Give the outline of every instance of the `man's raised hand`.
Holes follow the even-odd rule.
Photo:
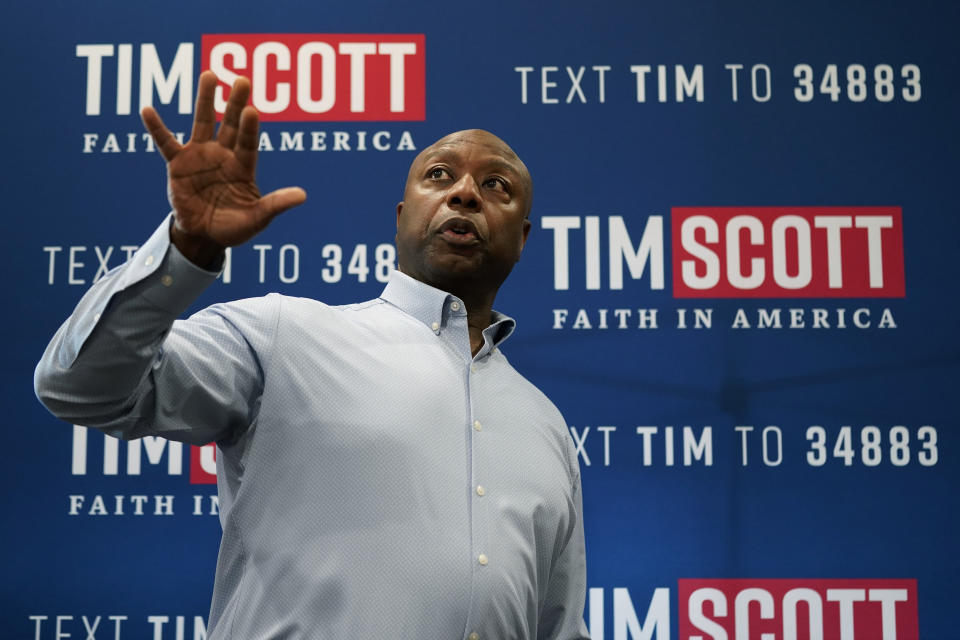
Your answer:
[[[255,169],[258,146],[258,114],[255,108],[246,105],[251,83],[245,78],[238,78],[233,85],[219,131],[214,139],[215,122],[214,97],[217,79],[213,72],[205,71],[199,78],[193,128],[190,139],[184,146],[179,143],[152,107],[145,107],[141,113],[144,124],[167,163],[169,200],[174,210],[174,224],[171,229],[171,240],[186,257],[199,266],[208,268],[218,260],[225,247],[238,245],[250,239],[268,225],[275,216],[305,201],[307,193],[299,187],[282,188],[261,197],[255,181]]]

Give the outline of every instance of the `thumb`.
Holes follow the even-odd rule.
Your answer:
[[[293,207],[300,205],[305,201],[307,196],[305,190],[299,187],[286,187],[274,191],[262,197],[258,203],[257,220],[257,228],[261,229],[267,226],[273,218]]]

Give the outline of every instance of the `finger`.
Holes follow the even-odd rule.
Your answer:
[[[258,231],[264,228],[278,215],[290,209],[303,203],[306,199],[306,191],[299,187],[288,187],[276,190],[262,197],[258,203],[256,214],[256,226]]]
[[[159,115],[153,107],[148,106],[143,108],[141,112],[141,117],[145,127],[152,137],[157,148],[164,157],[167,162],[171,161],[176,154],[181,148],[180,144],[171,132],[167,129]]]
[[[255,169],[259,144],[258,129],[258,112],[253,106],[247,106],[241,111],[237,143],[235,149],[235,154],[239,162],[252,173]]]
[[[201,74],[198,82],[197,95],[191,140],[197,142],[205,142],[212,139],[215,127],[216,118],[214,108],[214,95],[217,84],[217,76],[211,71],[206,71]]]
[[[222,146],[232,149],[236,143],[241,112],[246,104],[250,91],[250,81],[243,77],[238,77],[232,88],[218,134],[218,141]]]

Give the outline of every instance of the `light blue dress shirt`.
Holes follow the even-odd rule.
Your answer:
[[[380,299],[340,307],[276,294],[212,306],[185,320],[175,320],[217,276],[193,266],[169,242],[167,220],[130,261],[96,282],[54,337],[35,373],[36,394],[56,416],[128,439],[151,435],[198,444],[216,441],[222,537],[208,628],[210,640],[284,638],[331,639],[506,640],[514,638],[584,638],[585,561],[579,472],[574,447],[561,414],[543,394],[513,369],[499,347],[514,329],[514,320],[496,313],[477,356],[471,355],[465,307],[460,299],[394,271]]]

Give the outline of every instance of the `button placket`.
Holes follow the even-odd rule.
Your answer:
[[[481,484],[477,484],[475,487],[475,492],[476,496],[483,497],[486,493],[486,488]],[[482,425],[479,420],[474,420],[473,427],[476,433],[482,430]],[[476,373],[476,367],[475,363],[470,365],[471,372]]]
[[[487,488],[481,481],[485,476],[486,464],[485,466],[483,424],[480,418],[476,413],[476,388],[472,374],[468,374],[471,399],[470,403],[472,436],[471,474],[473,499],[472,504],[474,529],[472,533],[475,565],[481,572],[492,561],[488,553],[489,516],[487,492]],[[477,587],[483,590],[485,581],[482,573],[475,575],[475,579],[480,581]],[[475,370],[475,365],[471,365],[471,371]]]

